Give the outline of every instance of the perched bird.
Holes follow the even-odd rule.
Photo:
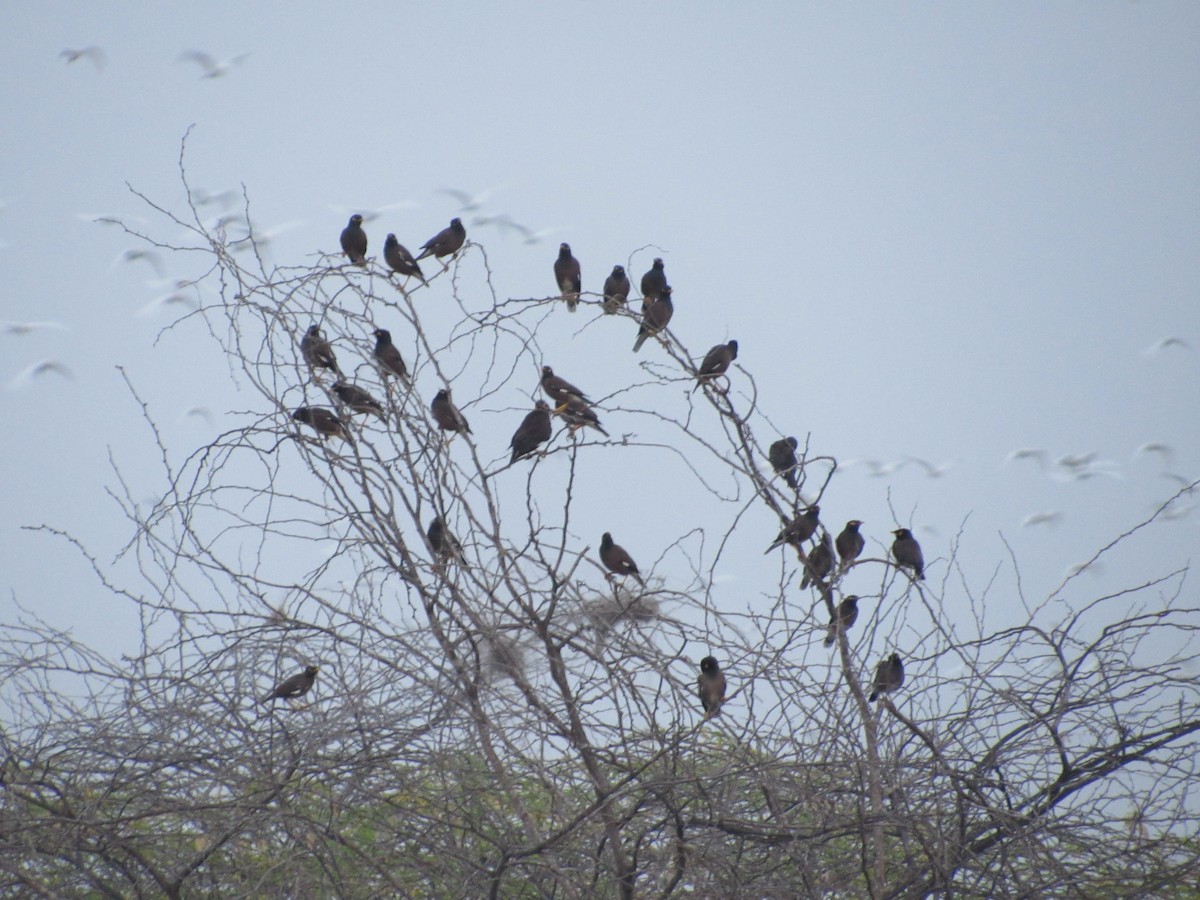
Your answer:
[[[615,544],[610,533],[606,532],[602,535],[600,550],[600,558],[605,567],[612,573],[618,575],[632,575],[643,588],[645,583],[636,564],[627,552],[619,545]]]
[[[630,281],[623,266],[615,265],[612,271],[605,281],[603,288],[604,297],[603,302],[604,313],[613,314],[625,307],[631,287]]]
[[[859,599],[856,595],[849,595],[844,598],[838,606],[831,617],[828,633],[824,641],[825,646],[832,646],[835,642],[838,632],[844,633],[857,621],[858,611],[857,603]]]
[[[331,411],[321,407],[300,407],[294,411],[291,418],[310,426],[323,437],[335,436],[347,441],[352,439],[343,421]]]
[[[539,445],[550,440],[552,431],[549,407],[544,401],[538,400],[533,411],[528,413],[512,437],[510,444],[512,450],[510,465],[534,452]]]
[[[819,518],[820,506],[814,505],[805,510],[801,515],[790,521],[786,522],[784,527],[765,553],[769,553],[776,548],[785,544],[789,544],[798,547],[814,534],[819,524]]]
[[[466,564],[466,558],[460,544],[445,526],[440,516],[436,516],[429,525],[426,536],[433,554],[440,559]]]
[[[738,343],[735,339],[725,344],[720,344],[712,347],[705,356],[698,370],[698,380],[693,392],[702,385],[725,373],[738,354]]]
[[[888,658],[877,665],[873,685],[874,689],[868,698],[868,702],[874,702],[881,694],[887,694],[899,689],[903,685],[905,676],[903,664],[899,655],[894,652]]]
[[[865,546],[865,540],[859,532],[859,527],[863,524],[861,520],[849,520],[841,533],[837,536],[835,544],[840,562],[839,571],[843,571],[853,563],[862,552]]]
[[[305,668],[303,672],[291,676],[278,684],[262,698],[261,702],[267,703],[277,699],[293,700],[302,697],[313,687],[319,670],[318,666],[310,665]]]
[[[648,307],[644,307],[643,317],[637,338],[633,347],[634,352],[638,352],[648,337],[658,334],[670,321],[673,315],[672,289],[669,285],[662,287],[657,297]]]
[[[398,241],[393,233],[389,233],[385,238],[384,253],[385,261],[394,272],[406,276],[416,276],[425,284],[426,280],[418,264],[409,251],[402,245]]]
[[[834,559],[834,551],[827,531],[817,546],[809,553],[804,566],[804,573],[801,584],[801,589],[805,589],[811,584],[822,585],[822,581],[832,571]]]
[[[368,245],[367,235],[362,228],[363,216],[356,213],[350,217],[348,224],[341,233],[340,240],[342,250],[352,263],[365,267],[366,254]]]
[[[667,285],[667,279],[665,274],[664,263],[661,258],[655,258],[651,268],[642,277],[640,284],[643,301],[643,313],[661,295],[662,291]]]
[[[352,412],[374,414],[381,419],[385,419],[385,411],[381,404],[366,391],[358,386],[338,380],[332,385],[332,389],[340,401],[350,408]]]
[[[452,219],[449,226],[441,231],[422,245],[422,251],[417,257],[417,261],[431,255],[439,259],[456,253],[465,243],[466,231],[460,219],[456,217]]]
[[[896,537],[891,549],[892,554],[898,567],[912,569],[914,580],[924,580],[924,563],[921,548],[909,529],[900,527],[892,532]]]
[[[726,679],[714,657],[707,656],[701,660],[700,667],[701,671],[698,680],[698,693],[706,718],[711,718],[719,714],[725,697],[726,689]]]
[[[774,442],[769,446],[768,457],[775,472],[783,475],[785,481],[791,489],[797,490],[797,483],[795,470],[798,463],[795,451],[799,445],[796,437],[785,437]]]
[[[562,298],[567,303],[568,311],[575,312],[581,290],[581,272],[580,265],[577,259],[573,257],[569,244],[564,242],[560,244],[559,254],[554,264],[554,273]]]
[[[385,329],[376,329],[373,333],[376,339],[373,355],[379,364],[385,377],[390,374],[396,376],[405,384],[409,383],[408,371],[400,353],[392,342],[390,332]]]
[[[542,374],[540,385],[545,393],[557,404],[565,403],[569,397],[573,396],[583,401],[587,401],[586,394],[569,382],[556,375],[550,366],[544,365],[542,369]]]
[[[312,324],[307,330],[300,343],[302,357],[312,370],[323,368],[330,369],[340,377],[340,371],[330,344],[322,335],[318,325]]]
[[[431,404],[431,413],[442,431],[472,433],[468,423],[463,415],[452,402],[449,389],[441,389],[436,394]]]
[[[591,407],[577,396],[568,394],[563,402],[554,410],[556,414],[560,415],[570,428],[572,434],[584,427],[592,427],[608,438],[608,433],[601,425],[597,415]]]

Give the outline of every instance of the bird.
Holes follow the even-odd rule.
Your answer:
[[[436,422],[442,430],[456,433],[461,432],[468,434],[472,433],[465,417],[452,402],[449,389],[441,389],[436,394],[431,404],[431,412]]]
[[[731,340],[726,344],[719,344],[710,349],[704,358],[698,370],[698,378],[697,383],[693,388],[693,392],[702,385],[725,373],[738,354],[738,341]]]
[[[11,391],[21,387],[32,380],[48,373],[54,373],[68,380],[76,380],[72,370],[60,361],[52,359],[44,359],[25,368],[10,380],[6,387]]]
[[[843,571],[851,565],[863,551],[865,544],[865,539],[859,532],[859,527],[863,524],[861,520],[849,520],[836,539],[835,544],[840,562],[838,571]]]
[[[914,580],[924,580],[924,563],[921,548],[909,529],[905,528],[900,528],[891,532],[896,536],[891,551],[898,567],[912,569]]]
[[[798,463],[795,451],[799,445],[796,437],[786,437],[773,442],[770,446],[768,452],[768,458],[775,472],[783,475],[785,481],[792,490],[797,490],[797,482],[795,470]]]
[[[719,715],[724,700],[727,688],[725,675],[721,671],[717,660],[712,656],[707,656],[700,661],[700,673],[697,684],[699,696],[706,719]]]
[[[466,559],[460,544],[445,526],[440,516],[435,516],[428,527],[426,535],[431,549],[437,558],[466,564]]]
[[[368,243],[367,235],[362,228],[363,218],[361,214],[355,213],[350,217],[347,225],[340,234],[340,243],[344,253],[352,263],[361,266],[365,266]]]
[[[554,275],[561,294],[562,299],[566,302],[568,310],[572,312],[576,311],[581,289],[581,271],[579,262],[572,254],[571,249],[568,243],[564,242],[560,244],[559,254],[554,264]]]
[[[1045,450],[1036,448],[1020,448],[1010,452],[1006,458],[1006,462],[1008,462],[1025,459],[1031,459],[1038,463],[1039,467],[1045,468],[1047,454]]]
[[[668,285],[662,287],[657,297],[648,307],[644,307],[644,312],[638,335],[633,348],[634,352],[639,351],[647,338],[657,334],[667,326],[673,315],[672,288]]]
[[[114,262],[130,262],[143,261],[153,268],[156,274],[161,278],[165,277],[165,268],[160,254],[153,250],[137,249],[129,249],[120,254]]]
[[[177,62],[189,61],[198,64],[202,70],[201,79],[211,79],[221,77],[227,74],[234,66],[239,65],[247,59],[250,54],[244,53],[226,60],[217,60],[209,54],[202,51],[190,50],[181,54]]]
[[[645,583],[640,574],[638,567],[625,549],[614,543],[611,533],[605,532],[602,536],[600,547],[600,558],[605,567],[612,573],[616,575],[632,575],[643,588]]]
[[[1181,336],[1171,335],[1162,338],[1149,347],[1144,352],[1147,354],[1157,353],[1172,347],[1177,347],[1183,350],[1187,350],[1191,348],[1190,343]]]
[[[801,589],[807,588],[811,583],[823,588],[822,581],[832,571],[834,559],[834,550],[828,533],[826,532],[816,547],[809,553],[804,566],[804,573],[801,583]]]
[[[35,321],[21,322],[9,321],[0,323],[0,332],[17,336],[24,336],[38,330],[48,329],[66,331],[70,330],[66,325],[53,321]]]
[[[348,441],[352,439],[343,421],[330,410],[320,407],[310,407],[304,406],[296,409],[290,417],[294,420],[309,425],[323,437],[335,436]]]
[[[550,440],[552,432],[549,406],[543,400],[537,400],[533,411],[528,413],[513,435],[509,445],[512,450],[510,465],[527,456],[532,455],[539,445]]]
[[[565,403],[569,397],[573,396],[586,402],[588,398],[586,394],[569,382],[556,375],[550,366],[544,365],[542,369],[542,374],[540,385],[545,393],[557,404]]]
[[[438,189],[437,193],[449,196],[459,201],[462,212],[470,212],[480,209],[490,198],[497,189],[493,187],[485,189],[477,194],[473,195],[465,191],[451,188],[444,188]]]
[[[906,456],[905,461],[914,463],[924,470],[927,476],[931,478],[940,478],[954,465],[953,461],[948,461],[938,465],[924,459],[911,456]]]
[[[400,244],[393,233],[389,233],[385,238],[384,253],[384,260],[394,272],[406,276],[417,276],[423,283],[427,283],[419,265],[406,248]]]
[[[366,391],[358,386],[338,380],[332,386],[332,390],[341,402],[350,408],[352,412],[373,414],[381,419],[385,419],[385,411],[381,404]]]
[[[106,62],[106,55],[100,47],[95,45],[90,45],[79,49],[67,48],[60,51],[59,58],[66,58],[68,66],[82,59],[87,59],[91,61],[98,71],[103,70]]]
[[[291,676],[278,684],[262,698],[261,703],[267,703],[277,699],[284,699],[290,701],[304,696],[313,686],[319,671],[319,666],[309,665],[300,673]]]
[[[1043,511],[1033,513],[1024,518],[1021,523],[1023,527],[1029,527],[1043,524],[1050,526],[1055,525],[1063,518],[1063,513],[1059,511]]]
[[[767,549],[766,554],[786,543],[799,547],[802,543],[810,538],[815,532],[819,524],[819,517],[820,507],[815,505],[806,509],[802,514],[791,521],[787,521],[775,540]]]
[[[880,695],[887,694],[899,689],[903,685],[905,676],[903,663],[899,655],[893,651],[888,658],[877,665],[873,683],[873,690],[868,698],[868,702],[874,702]]]
[[[620,265],[615,265],[612,271],[605,281],[603,288],[604,297],[603,302],[604,313],[613,314],[626,306],[628,295],[631,289],[631,284],[624,267]]]
[[[417,257],[417,261],[431,255],[439,259],[456,253],[464,244],[466,237],[466,231],[460,219],[456,217],[451,220],[450,225],[431,238],[422,245],[421,252]]]
[[[845,633],[856,621],[858,614],[857,603],[859,599],[857,595],[848,595],[840,603],[832,615],[827,635],[824,641],[825,646],[832,646],[835,642],[838,632]]]
[[[663,259],[655,258],[651,268],[642,277],[640,284],[642,296],[643,312],[660,296],[667,283]]]
[[[575,395],[568,394],[563,402],[554,410],[556,414],[560,415],[570,428],[572,434],[584,427],[592,427],[608,438],[608,433],[601,425],[597,415],[587,403]]]
[[[385,329],[376,329],[372,333],[376,340],[373,354],[385,377],[390,374],[399,378],[403,383],[408,384],[409,380],[407,368],[400,353],[393,343],[390,332]]]
[[[303,358],[310,368],[315,371],[320,368],[330,369],[340,377],[341,373],[330,343],[323,337],[318,324],[312,324],[307,330],[300,343],[300,347]]]

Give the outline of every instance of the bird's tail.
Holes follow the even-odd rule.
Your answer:
[[[633,346],[633,351],[638,352],[641,348],[649,336],[649,332],[640,332]]]

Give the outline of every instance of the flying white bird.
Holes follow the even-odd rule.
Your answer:
[[[1057,525],[1064,515],[1060,512],[1056,511],[1046,511],[1034,513],[1026,517],[1022,522],[1022,527],[1029,527],[1043,524],[1052,526]]]
[[[75,380],[72,371],[61,362],[51,359],[46,359],[33,364],[20,372],[7,384],[8,390],[15,390],[26,385],[34,379],[53,372],[69,380]]]
[[[8,322],[0,323],[0,330],[4,333],[19,336],[23,336],[38,330],[52,329],[56,330],[69,331],[70,329],[60,323],[51,321],[37,321],[33,322]]]
[[[1164,337],[1146,349],[1144,353],[1148,355],[1162,352],[1172,347],[1176,347],[1183,350],[1191,349],[1190,343],[1182,337],[1173,335]]]
[[[202,70],[201,79],[210,79],[224,76],[235,66],[240,65],[250,54],[244,53],[232,58],[218,61],[208,53],[195,50],[189,50],[181,54],[176,62],[193,62],[199,65]]]
[[[68,65],[87,58],[96,67],[97,71],[103,70],[106,62],[106,56],[103,50],[95,45],[91,45],[78,49],[67,48],[60,51],[59,58],[65,58]]]
[[[1010,462],[1025,459],[1031,459],[1037,462],[1039,466],[1044,468],[1047,454],[1045,450],[1032,448],[1024,448],[1011,451],[1006,458],[1006,462]]]

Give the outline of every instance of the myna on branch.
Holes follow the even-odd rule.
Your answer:
[[[808,555],[804,565],[804,573],[801,584],[801,589],[806,589],[811,583],[821,585],[823,579],[827,577],[832,570],[834,561],[834,551],[827,531],[817,546]]]
[[[698,693],[706,718],[711,718],[719,714],[725,697],[726,689],[726,677],[721,671],[717,660],[712,656],[706,656],[700,663],[700,674],[698,680]]]
[[[461,546],[457,540],[445,526],[440,516],[436,516],[429,525],[426,536],[431,549],[438,560],[447,560],[466,565],[466,559]]]
[[[611,573],[624,576],[632,575],[644,588],[645,584],[636,564],[625,549],[614,543],[610,533],[606,532],[602,536],[600,548],[600,557],[603,564]]]
[[[543,365],[540,385],[545,393],[557,404],[565,403],[568,398],[573,396],[586,402],[587,398],[586,394],[569,382],[555,374],[550,366]]]
[[[390,233],[386,236],[384,248],[384,260],[395,273],[406,276],[417,276],[423,283],[427,282],[418,264],[409,251],[402,245],[398,241],[394,233]]]
[[[645,309],[637,337],[633,348],[634,352],[638,352],[648,338],[657,334],[667,326],[673,315],[672,288],[668,284],[661,289],[656,299]]]
[[[331,411],[321,407],[305,407],[297,408],[292,414],[292,419],[308,425],[318,432],[322,437],[335,436],[347,441],[352,440],[344,422]]]
[[[368,242],[367,236],[362,227],[363,215],[355,214],[350,217],[347,225],[340,234],[340,243],[344,253],[352,263],[365,267]]]
[[[550,440],[552,434],[552,430],[549,406],[543,400],[537,400],[533,411],[529,412],[513,435],[509,445],[512,450],[510,465],[521,459],[534,453],[539,445]]]
[[[838,632],[845,633],[855,622],[858,615],[857,603],[859,599],[856,595],[849,595],[842,600],[832,615],[827,635],[823,644],[828,647],[834,645]]]
[[[764,553],[769,553],[778,547],[787,544],[799,547],[814,534],[819,524],[819,518],[820,506],[814,505],[805,510],[801,515],[787,522],[772,544],[768,548]]]
[[[449,389],[441,389],[436,394],[431,404],[431,412],[436,422],[442,430],[454,433],[462,432],[468,434],[472,433],[465,417],[452,402]]]
[[[891,549],[892,554],[898,567],[912,569],[914,580],[924,580],[924,563],[921,548],[909,529],[900,527],[892,532],[896,537]]]
[[[332,385],[332,389],[339,400],[354,412],[375,415],[381,419],[385,418],[385,411],[381,404],[366,391],[356,385],[338,380]]]
[[[340,376],[340,370],[330,344],[322,335],[318,325],[312,323],[299,343],[303,359],[312,370],[323,368],[329,369]]]
[[[612,271],[605,281],[603,288],[603,308],[605,313],[612,314],[625,307],[631,287],[630,281],[623,266],[615,265]]]
[[[293,675],[281,682],[263,697],[261,702],[267,703],[277,699],[283,699],[289,701],[302,697],[312,688],[319,671],[319,667],[310,665],[305,668],[303,672]]]
[[[693,391],[717,377],[726,373],[729,367],[738,356],[738,343],[735,339],[725,344],[719,344],[710,349],[702,361],[698,370],[698,379]]]
[[[863,524],[861,520],[849,520],[836,539],[835,544],[840,562],[838,570],[843,571],[855,561],[864,549],[865,543],[863,536],[859,532],[859,527]]]
[[[799,444],[795,437],[786,437],[773,442],[770,446],[768,452],[768,458],[775,472],[783,475],[784,480],[792,490],[797,490],[797,481],[795,471],[798,461],[795,452]]]
[[[431,238],[422,245],[422,251],[417,257],[417,261],[433,254],[437,259],[454,254],[464,245],[466,237],[466,231],[460,219],[456,217],[451,220],[450,225]]]
[[[409,381],[407,368],[399,351],[394,345],[389,331],[385,329],[377,329],[372,333],[376,340],[373,354],[385,378],[389,375],[393,375],[398,378],[407,385]]]
[[[667,279],[665,274],[664,261],[660,258],[655,258],[651,268],[642,277],[640,284],[642,296],[642,303],[643,313],[661,295],[662,291],[667,285]]]
[[[903,664],[899,655],[893,651],[888,659],[880,662],[876,668],[873,684],[874,689],[868,698],[868,702],[873,702],[881,695],[890,693],[898,689],[903,685],[905,676]]]
[[[568,394],[563,402],[558,405],[554,410],[556,414],[560,415],[570,428],[572,434],[584,427],[592,427],[608,438],[608,433],[601,425],[597,415],[587,403],[574,394]]]
[[[559,254],[554,264],[554,272],[556,280],[562,299],[566,302],[568,310],[572,312],[576,311],[578,301],[581,290],[581,269],[578,260],[573,257],[569,244],[564,242],[560,244]]]

